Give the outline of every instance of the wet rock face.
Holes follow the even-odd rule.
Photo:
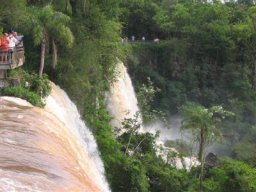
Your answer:
[[[219,161],[217,155],[213,153],[209,153],[206,157],[205,162],[205,167],[206,169],[210,169],[218,165]]]

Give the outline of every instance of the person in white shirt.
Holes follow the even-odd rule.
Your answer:
[[[23,37],[25,36],[21,35],[18,35],[17,32],[14,32],[13,35],[17,40],[16,43],[15,42],[17,48],[23,47]]]
[[[9,43],[8,47],[9,45],[9,50],[13,51],[13,49],[14,49],[16,44],[18,40],[12,35],[14,34],[9,34],[8,39]]]
[[[9,55],[8,53],[9,57],[9,61],[12,62],[13,56],[13,51],[15,47],[17,40],[13,35],[14,34],[9,34],[8,39],[7,37],[9,44],[8,45]]]

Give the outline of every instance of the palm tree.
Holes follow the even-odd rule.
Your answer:
[[[47,39],[52,38],[53,54],[52,65],[54,69],[57,63],[57,47],[55,42],[57,41],[61,44],[67,47],[71,47],[74,41],[74,38],[72,33],[69,27],[67,27],[68,22],[70,21],[70,17],[60,12],[54,11],[53,7],[50,5],[48,5],[42,8],[32,7],[31,10],[31,16],[32,28],[34,39],[35,44],[37,45],[41,44],[41,55],[39,72],[39,76],[42,77],[43,72],[44,68],[45,56],[46,43]]]
[[[223,120],[226,117],[234,115],[232,112],[227,111],[222,108],[222,106],[214,106],[208,109],[208,108],[203,107],[203,106],[192,103],[188,103],[188,104],[181,107],[181,111],[183,118],[181,129],[188,129],[192,131],[192,134],[198,142],[199,144],[198,158],[201,163],[201,169],[199,177],[200,181],[200,191],[202,187],[203,172],[204,166],[204,152],[207,145],[210,142],[217,139],[219,137],[221,137],[221,133],[219,129],[218,130],[218,126]]]

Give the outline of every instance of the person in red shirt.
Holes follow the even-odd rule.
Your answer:
[[[0,36],[0,61],[2,61],[2,55],[1,50],[2,38]]]
[[[1,42],[0,49],[2,53],[1,56],[2,54],[2,61],[6,61],[8,60],[7,56],[8,58],[8,33],[4,33],[4,37],[1,38]]]

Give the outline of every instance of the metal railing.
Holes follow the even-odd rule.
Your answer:
[[[25,60],[24,51],[24,47],[16,47],[12,50],[6,51],[1,51],[0,49],[0,70],[12,69],[17,67],[23,65],[23,64]],[[7,54],[7,59],[6,57]]]

